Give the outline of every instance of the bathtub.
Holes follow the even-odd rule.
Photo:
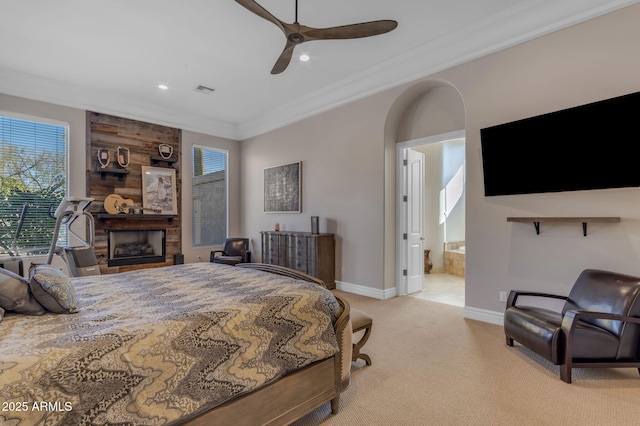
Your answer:
[[[444,272],[453,275],[461,277],[465,276],[465,241],[458,241],[456,242],[448,242],[444,243],[444,254],[443,258],[444,268]]]

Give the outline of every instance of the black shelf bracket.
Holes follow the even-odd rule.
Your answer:
[[[575,222],[581,223],[582,227],[583,235],[585,238],[587,235],[587,222],[604,223],[619,223],[622,219],[619,217],[508,217],[506,222],[532,222],[534,226],[537,235],[540,235],[540,222],[557,222],[566,223]]]

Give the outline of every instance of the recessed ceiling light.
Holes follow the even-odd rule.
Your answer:
[[[164,90],[168,90],[168,86],[164,84],[159,84],[158,87],[159,89]]]
[[[305,62],[309,61],[310,59],[309,55],[305,54],[301,54],[299,58],[300,61]]]

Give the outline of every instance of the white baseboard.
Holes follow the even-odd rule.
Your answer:
[[[480,321],[488,323],[502,326],[504,323],[504,316],[502,312],[498,312],[465,306],[463,309],[463,316],[466,318]]]
[[[396,287],[389,289],[385,290],[375,289],[368,287],[364,286],[340,281],[336,281],[336,289],[350,293],[356,294],[377,299],[384,300],[392,298],[396,296]]]
[[[340,281],[336,281],[336,288],[339,290],[354,294],[370,297],[382,300],[390,299],[396,296],[396,287],[386,290],[374,289],[364,286]],[[463,314],[464,318],[475,320],[502,326],[503,324],[503,313],[465,306],[463,309]]]

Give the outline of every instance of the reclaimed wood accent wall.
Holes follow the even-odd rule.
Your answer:
[[[182,130],[89,111],[87,111],[87,145],[86,150],[87,196],[95,198],[89,209],[95,220],[95,252],[102,273],[113,273],[136,269],[169,265],[174,264],[174,256],[181,253],[181,173],[180,169],[181,137]],[[137,215],[122,213],[110,218],[104,208],[104,199],[110,194],[117,194],[134,202],[135,207],[143,207],[142,166],[173,168],[176,172],[177,215],[173,218],[146,212]],[[108,237],[110,229],[126,230],[155,229],[166,229],[166,261],[162,263],[120,266],[108,266]],[[115,157],[118,147],[127,147],[130,153],[130,162],[123,172]],[[101,172],[98,154],[100,148],[109,150],[111,162],[105,170],[115,169],[112,172]],[[173,153],[169,162],[158,161],[160,144],[166,144],[173,147]]]

